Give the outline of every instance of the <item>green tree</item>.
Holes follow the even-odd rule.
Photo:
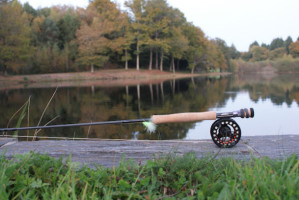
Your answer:
[[[286,49],[282,47],[283,48],[277,48],[269,52],[269,58],[270,60],[274,60],[278,58],[282,58],[286,53]]]
[[[229,67],[230,69],[230,63],[231,59],[237,59],[239,57],[239,53],[236,49],[234,45],[230,46],[232,47],[227,46],[226,42],[224,40],[217,38],[215,39],[215,43],[220,51],[221,50],[222,54],[223,53],[225,60],[225,65]]]
[[[70,66],[71,64],[71,60],[75,61],[74,60],[76,55],[77,46],[71,42],[76,39],[76,32],[77,30],[80,26],[80,22],[78,18],[75,14],[73,10],[70,10],[58,20],[57,25],[57,26],[59,30],[58,41],[58,45],[61,50],[63,50],[64,57],[65,61],[65,71],[69,71]]]
[[[297,41],[290,44],[289,49],[290,53],[294,58],[298,58],[299,56],[299,42],[297,39]]]
[[[32,59],[33,61],[33,66],[32,70],[37,73],[43,73],[56,72],[69,71],[70,61],[71,55],[76,47],[70,48],[70,42],[74,37],[75,32],[75,28],[68,26],[64,21],[64,17],[69,18],[64,11],[65,8],[52,7],[47,17],[43,15],[38,16],[34,19],[31,27],[32,33],[32,43],[35,47],[36,51]]]
[[[205,70],[210,71],[217,71],[221,69],[225,70],[226,68],[227,70],[227,65],[226,60],[223,53],[217,45],[216,41],[212,40],[207,42],[207,50],[204,57],[204,66]]]
[[[240,57],[240,53],[236,48],[233,43],[230,48],[229,46],[229,52],[230,58],[234,59],[238,59]]]
[[[27,2],[23,5],[23,10],[27,13],[29,17],[30,25],[31,25],[35,17],[37,17],[38,14],[36,10]]]
[[[141,49],[140,49],[146,42],[146,34],[147,26],[145,22],[144,11],[145,13],[145,7],[146,3],[145,0],[130,0],[125,2],[126,7],[128,7],[133,15],[131,19],[132,23],[131,24],[131,32],[133,36],[136,46],[135,55],[136,53],[136,70],[140,70],[140,57]]]
[[[248,51],[249,52],[245,52],[241,53],[241,57],[243,60],[248,62],[252,57],[252,52]]]
[[[105,23],[105,19],[97,13],[96,8],[91,5],[87,8],[86,13],[87,17],[85,18],[86,20],[82,22],[80,29],[76,33],[77,42],[79,45],[79,56],[78,61],[85,65],[90,65],[91,72],[94,72],[94,65],[98,66],[102,66],[107,62],[109,58],[107,54],[108,50],[108,40],[105,36],[107,29],[110,29],[110,24]]]
[[[232,57],[230,53],[231,53],[230,50],[230,49],[227,45],[225,41],[219,38],[217,38],[213,41],[215,41],[214,43],[216,44],[219,50],[221,50],[224,56],[226,61],[226,65],[229,65],[229,62]],[[215,53],[217,54],[216,51]]]
[[[285,47],[284,42],[282,38],[275,38],[277,39],[273,39],[269,47],[270,50],[275,50],[273,49],[284,47],[284,45]]]
[[[288,55],[289,53],[289,47],[290,45],[293,41],[291,37],[289,36],[288,36],[284,43],[287,53]]]
[[[188,41],[188,48],[185,55],[187,60],[192,74],[193,74],[195,69],[202,60],[207,46],[207,41],[204,37],[204,34],[200,28],[196,27],[192,24],[190,23],[186,23],[186,24],[183,28],[183,32],[186,37],[187,37]]]
[[[67,44],[74,40],[76,36],[76,32],[79,27],[80,27],[80,23],[76,15],[73,13],[68,12],[59,19],[57,23],[57,26],[59,30],[58,40],[59,38],[58,46],[59,44],[60,49],[63,49],[65,46]]]
[[[35,33],[34,40],[35,41],[33,41],[36,46],[44,45],[48,45],[49,47],[53,47],[54,44],[58,42],[59,32],[59,30],[55,21],[49,17],[46,17],[42,16],[37,18],[34,20],[35,26],[34,24],[35,28],[34,35]]]
[[[79,46],[79,54],[80,56],[79,61],[83,64],[90,65],[93,72],[93,65],[102,66],[110,60],[111,64],[112,63],[111,59],[122,55],[125,51],[125,56],[128,61],[128,55],[126,56],[128,48],[130,45],[130,37],[126,33],[128,26],[128,18],[126,14],[120,12],[115,3],[114,3],[109,0],[94,0],[89,6],[86,11],[86,15],[82,20],[82,24],[80,28],[77,32],[77,39]]]
[[[96,9],[98,14],[104,19],[106,24],[109,24],[109,30],[107,26],[107,28],[104,35],[107,39],[109,44],[108,43],[108,47],[109,53],[108,51],[109,58],[111,63],[119,59],[120,55],[124,57],[126,69],[128,68],[128,60],[131,58],[128,54],[128,50],[133,40],[131,36],[129,30],[129,18],[127,13],[120,11],[116,4],[108,0],[95,0],[92,4]]]
[[[171,36],[169,39],[169,53],[171,58],[170,67],[170,71],[172,68],[173,73],[175,73],[175,59],[181,60],[184,55],[184,54],[188,49],[188,40],[183,34],[180,28],[172,27],[171,30]]]
[[[14,72],[20,72],[25,65],[24,63],[29,59],[33,52],[30,43],[30,31],[28,15],[27,13],[23,11],[21,4],[17,0],[11,1],[13,2],[7,1],[1,3],[0,8],[0,66],[3,72],[7,74],[7,71]]]
[[[255,46],[253,46],[250,50],[250,51],[252,54],[252,59],[251,57],[250,61],[262,61],[267,59],[268,57],[269,50],[263,47]]]
[[[261,47],[265,47],[265,48],[269,49],[269,45],[268,45],[264,43],[263,44],[262,42]]]
[[[169,29],[168,22],[169,20],[167,16],[168,10],[169,8],[166,1],[164,0],[148,0],[146,5],[145,8],[145,22],[147,26],[146,44],[150,51],[150,54],[149,69],[152,69],[153,51],[154,48],[156,56],[155,61],[155,68],[158,69],[159,61],[159,50],[163,48],[168,48],[164,46],[167,45],[166,40],[167,34]],[[163,59],[163,55],[161,55],[161,60]]]
[[[130,53],[129,52],[131,46],[134,40],[134,36],[131,31],[130,26],[129,18],[128,15],[124,15],[123,23],[122,24],[122,28],[120,31],[120,36],[117,40],[116,42],[118,42],[123,52],[122,58],[121,60],[125,62],[125,68],[127,71],[129,67],[128,64],[129,60],[133,59],[132,58]]]
[[[186,24],[186,20],[183,13],[182,13],[177,9],[175,9],[171,7],[169,7],[167,12],[168,24],[169,28],[166,37],[167,37],[167,41],[166,45],[162,46],[162,54],[164,51],[168,52],[170,59],[170,70],[172,70],[175,74],[175,60],[177,60],[177,68],[179,68],[179,61],[183,58],[185,54],[188,49],[188,39],[186,35],[184,35],[183,28]],[[161,62],[163,58],[162,56],[161,60]],[[159,68],[162,70],[162,67]]]
[[[254,46],[259,46],[259,43],[256,41],[254,41],[251,45],[250,43],[249,49],[250,49]]]

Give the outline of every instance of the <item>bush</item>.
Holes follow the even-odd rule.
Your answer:
[[[271,65],[276,68],[279,72],[298,72],[299,70],[299,58],[294,59],[292,56],[288,55],[290,56],[285,56],[281,58],[271,62]]]
[[[237,60],[235,60],[234,65],[234,69],[238,69],[238,73],[244,73],[242,74],[251,73],[259,73],[263,71],[263,68],[267,66],[274,67],[278,73],[286,73],[299,72],[299,58],[293,58],[289,55],[286,55],[281,58],[279,58],[273,61],[265,60],[267,61],[251,62],[246,62],[241,59]]]

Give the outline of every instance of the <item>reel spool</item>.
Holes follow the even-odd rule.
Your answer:
[[[213,142],[219,147],[224,148],[228,148],[232,147],[237,144],[240,140],[241,136],[241,131],[240,127],[236,122],[236,121],[230,118],[220,118],[213,123],[211,127],[210,132]]]

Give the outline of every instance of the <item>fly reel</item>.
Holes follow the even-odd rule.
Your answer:
[[[231,119],[231,117],[252,118],[254,117],[254,112],[253,108],[249,108],[251,109],[242,109],[239,111],[232,112],[228,113],[221,113],[217,114],[217,118],[218,118],[212,125],[210,131],[211,136],[213,141],[218,147],[225,148],[229,148],[234,146],[240,141],[241,137],[241,129],[240,127],[235,120]]]
[[[237,144],[240,140],[241,136],[241,131],[240,127],[236,122],[236,121],[230,118],[221,118],[217,120],[212,124],[210,131],[211,136],[213,141],[218,147],[222,147],[227,148],[232,147]]]

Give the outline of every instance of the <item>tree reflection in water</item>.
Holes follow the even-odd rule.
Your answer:
[[[256,102],[260,99],[270,99],[276,105],[280,105],[284,103],[291,105],[293,101],[299,103],[299,81],[297,76],[293,75],[276,76],[269,80],[262,77],[250,75],[251,76],[210,77],[201,77],[190,79],[173,80],[157,83],[152,83],[140,85],[128,85],[112,87],[102,87],[98,85],[94,85],[86,87],[60,87],[46,112],[41,124],[45,124],[52,119],[59,116],[52,124],[80,123],[85,122],[105,121],[126,119],[147,118],[154,114],[165,114],[181,112],[195,112],[206,111],[215,107],[219,108],[223,107],[228,99],[235,97],[238,92],[243,91],[248,91],[252,101]],[[61,137],[73,137],[111,139],[182,139],[186,138],[189,129],[194,127],[196,123],[179,123],[175,124],[169,124],[159,125],[157,131],[151,134],[147,133],[141,124],[109,125],[100,126],[47,129],[40,132],[38,136]],[[24,103],[31,95],[30,117],[29,122],[30,126],[35,126],[39,120],[41,114],[47,102],[56,88],[32,88],[30,89],[14,89],[1,91],[0,108],[2,112],[2,117],[0,120],[0,126],[5,128],[10,118]],[[10,126],[16,125],[17,119],[12,121]],[[18,133],[20,135],[27,135],[27,131]],[[27,126],[26,118],[21,126]],[[29,134],[33,135],[33,131]]]

